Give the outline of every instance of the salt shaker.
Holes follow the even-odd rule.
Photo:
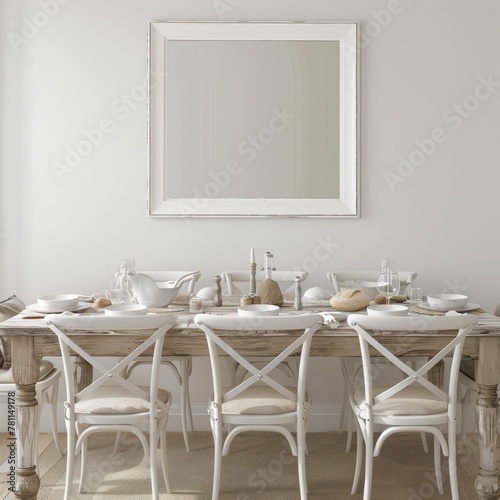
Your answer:
[[[222,295],[221,278],[219,275],[215,275],[217,276],[214,276],[214,306],[218,307],[223,305],[222,304]]]
[[[300,277],[296,277],[294,281],[295,281],[295,285],[294,304],[294,309],[297,310],[302,310],[302,295],[301,282]]]

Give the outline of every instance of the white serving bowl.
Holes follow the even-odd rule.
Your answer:
[[[104,309],[105,315],[112,316],[120,316],[141,315],[145,315],[147,312],[147,307],[143,305],[137,304],[118,304],[109,306]]]
[[[43,296],[37,299],[38,308],[48,311],[57,311],[75,308],[78,306],[78,302],[79,296],[76,294],[57,294],[53,295],[49,295]]]
[[[373,316],[408,316],[408,307],[402,305],[390,304],[389,305],[385,304],[378,304],[376,305],[372,305],[367,307],[367,311],[368,315]]]
[[[428,305],[432,308],[445,310],[458,309],[462,308],[466,306],[468,301],[468,296],[464,295],[456,294],[433,294],[427,296]]]
[[[268,304],[254,304],[250,305],[240,306],[238,309],[238,314],[243,317],[266,316],[274,316],[278,315],[280,309],[279,306],[272,305]]]
[[[175,288],[171,282],[158,282],[148,275],[139,272],[138,276],[139,286],[139,291],[136,298],[138,304],[153,308],[161,308],[166,307],[172,303],[177,297],[182,285],[175,286]]]

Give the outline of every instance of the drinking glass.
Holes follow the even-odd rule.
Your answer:
[[[386,298],[387,304],[389,304],[391,298],[399,293],[400,286],[400,282],[394,259],[383,259],[377,283],[377,287],[378,293]]]

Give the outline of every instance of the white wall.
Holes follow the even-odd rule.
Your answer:
[[[139,267],[153,269],[202,269],[201,287],[211,284],[212,276],[225,269],[246,267],[251,246],[260,254],[273,251],[278,268],[301,267],[310,272],[309,285],[325,286],[327,270],[376,269],[384,256],[395,257],[400,270],[416,270],[424,293],[459,290],[491,312],[500,300],[498,235],[497,230],[500,176],[498,145],[500,106],[500,34],[497,24],[500,14],[500,4],[494,0],[475,2],[463,0],[360,0],[356,2],[324,0],[175,0],[0,0],[1,123],[0,127],[1,189],[0,248],[0,295],[15,293],[29,304],[39,295],[56,292],[92,293],[107,287],[122,258],[135,258]],[[220,20],[216,7],[227,5],[224,20],[323,20],[360,21],[363,33],[361,75],[361,218],[352,220],[195,220],[150,219],[146,214],[146,101],[142,83],[146,74],[146,33],[149,20]],[[313,398],[318,407],[330,410],[341,395],[335,387],[340,375],[336,360],[314,360],[311,377]],[[64,162],[68,147],[74,147],[105,118],[114,128],[86,158],[60,181],[53,171],[54,162]],[[396,173],[403,160],[420,161],[417,142],[423,141],[432,152],[390,189],[386,172]],[[206,397],[204,378],[195,376],[193,401],[204,406]],[[125,94],[137,97],[127,106]],[[492,80],[489,90],[480,82]],[[207,368],[202,359],[195,369]],[[433,134],[441,143],[427,141]],[[329,252],[316,251],[323,245]],[[52,13],[44,16],[43,6]]]

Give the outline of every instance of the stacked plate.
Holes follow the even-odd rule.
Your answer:
[[[48,295],[37,298],[37,303],[26,307],[28,309],[40,313],[59,313],[67,311],[71,311],[72,312],[86,309],[86,308],[90,307],[90,303],[79,301],[79,295],[75,294],[57,294],[53,295]]]

